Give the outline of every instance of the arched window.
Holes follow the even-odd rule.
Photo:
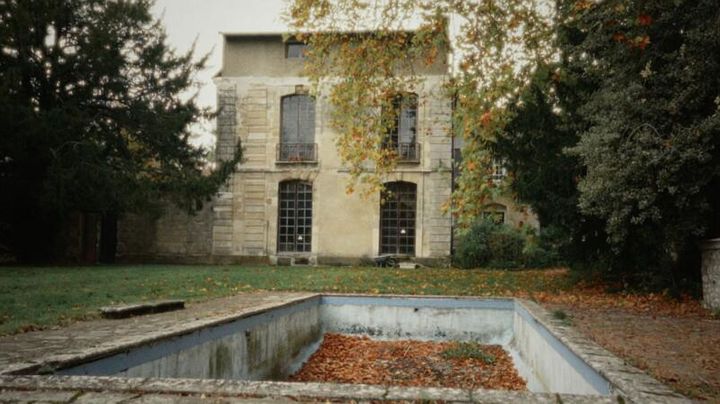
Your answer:
[[[380,254],[415,255],[415,247],[416,212],[417,198],[416,184],[405,182],[393,182],[385,184],[385,194],[381,197],[380,216]]]
[[[419,145],[417,141],[417,124],[418,96],[413,93],[404,94],[396,96],[393,100],[393,110],[395,114],[391,122],[388,134],[387,143],[387,147],[391,147],[397,151],[398,157],[401,161],[419,161]]]
[[[308,95],[296,94],[283,97],[281,101],[281,130],[280,143],[278,151],[278,161],[316,161],[315,145],[314,141],[315,135],[315,100]]]
[[[279,183],[278,222],[278,239],[277,252],[311,252],[312,226],[312,184],[302,181],[292,180]]]

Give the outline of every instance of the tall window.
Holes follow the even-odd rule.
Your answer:
[[[278,252],[311,252],[312,225],[312,184],[300,181],[286,181],[280,183],[279,188],[278,236]]]
[[[415,247],[416,211],[417,197],[415,184],[406,182],[393,182],[385,185],[386,190],[381,202],[380,213],[380,254],[388,254],[415,255]]]
[[[298,94],[287,96],[282,98],[281,107],[281,137],[278,152],[278,161],[315,161],[316,157],[314,140],[315,134],[315,101],[311,96]]]
[[[393,109],[396,115],[393,119],[388,135],[388,142],[386,146],[396,150],[401,161],[415,161],[419,160],[419,146],[417,142],[417,121],[418,99],[417,95],[412,93],[394,97],[393,103]]]

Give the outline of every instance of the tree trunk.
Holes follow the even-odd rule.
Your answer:
[[[99,261],[104,264],[111,264],[115,262],[117,247],[117,228],[118,216],[116,212],[108,212],[103,215],[101,225],[100,248],[100,256]]]

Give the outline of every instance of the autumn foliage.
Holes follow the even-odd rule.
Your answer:
[[[292,381],[374,384],[400,386],[502,389],[507,390],[526,390],[526,383],[518,374],[508,353],[500,345],[482,345],[482,351],[494,360],[470,357],[449,357],[443,353],[456,346],[455,342],[440,342],[409,340],[385,341],[371,339],[366,336],[355,336],[329,333],[325,335],[320,347],[298,373],[290,377]]]

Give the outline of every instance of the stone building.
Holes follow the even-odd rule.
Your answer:
[[[451,100],[443,93],[442,86],[448,75],[448,67],[443,61],[421,69],[422,83],[403,100],[390,146],[396,148],[401,161],[385,183],[393,196],[381,206],[379,194],[367,200],[356,193],[349,195],[344,192],[350,173],[341,161],[335,145],[336,135],[328,124],[328,114],[332,107],[321,94],[315,98],[309,94],[309,82],[301,73],[303,66],[303,44],[285,40],[279,34],[224,34],[223,67],[215,80],[218,91],[217,158],[229,158],[239,138],[243,144],[244,160],[225,189],[198,216],[190,217],[171,210],[156,222],[133,215],[120,222],[118,252],[121,259],[187,262],[242,262],[253,260],[287,263],[352,264],[383,254],[409,255],[420,262],[439,263],[448,259],[452,246],[452,220],[440,208],[451,195],[454,147],[451,135]],[[500,221],[536,223],[534,218],[516,210],[508,203],[497,203],[492,209]]]

